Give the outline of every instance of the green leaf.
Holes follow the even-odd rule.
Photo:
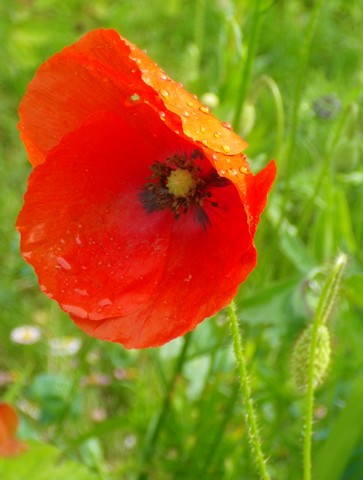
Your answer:
[[[15,457],[0,459],[0,478],[8,480],[63,480],[67,479],[88,480],[98,480],[98,476],[94,474],[81,464],[74,461],[60,459],[61,455],[61,451],[50,445],[32,443],[28,451]]]

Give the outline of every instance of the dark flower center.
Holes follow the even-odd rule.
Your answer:
[[[204,228],[210,223],[203,206],[207,200],[214,207],[218,207],[218,203],[213,201],[210,187],[223,187],[230,184],[229,180],[219,176],[215,170],[211,168],[210,173],[202,176],[201,169],[198,165],[204,158],[204,154],[198,150],[194,150],[190,156],[175,153],[172,157],[168,157],[164,162],[156,161],[150,168],[152,173],[140,194],[140,198],[146,211],[149,213],[170,209],[174,215],[174,219],[178,219],[182,214],[186,214],[191,207],[194,207],[196,222],[201,223]]]

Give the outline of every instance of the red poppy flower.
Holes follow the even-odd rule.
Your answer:
[[[14,409],[9,405],[5,403],[0,403],[0,456],[11,456],[16,455],[27,449],[24,443],[16,439],[15,436],[18,426],[18,418],[16,413]]]
[[[240,284],[257,264],[253,238],[267,195],[275,176],[275,166],[273,162],[257,175],[253,176],[242,152],[247,144],[232,131],[230,125],[220,122],[196,98],[171,79],[141,51],[114,31],[101,29],[91,32],[44,63],[38,70],[21,103],[19,128],[31,162],[36,167],[30,177],[24,205],[17,222],[23,256],[35,269],[42,289],[49,297],[54,298],[82,329],[96,337],[121,343],[129,349],[160,345],[191,330],[205,318],[213,315],[232,300]]]

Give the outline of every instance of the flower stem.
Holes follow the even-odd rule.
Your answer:
[[[341,282],[342,274],[347,261],[346,254],[340,254],[337,258],[322,292],[314,318],[313,323],[309,356],[307,393],[306,398],[306,413],[304,435],[304,446],[303,457],[304,473],[303,480],[311,480],[311,460],[312,444],[313,422],[314,397],[315,359],[317,344],[319,327],[326,324],[331,314],[338,297],[338,293]]]
[[[159,411],[153,422],[150,425],[146,437],[145,445],[141,454],[141,470],[137,480],[146,480],[149,476],[147,469],[154,454],[158,441],[159,435],[168,412],[172,396],[177,379],[182,369],[191,338],[191,333],[187,333],[184,338],[184,343],[178,358],[176,362],[173,374],[170,380],[164,396],[163,402]]]
[[[194,34],[194,42],[198,50],[198,62],[197,66],[198,70],[198,75],[200,75],[200,65],[203,54],[204,47],[205,27],[206,5],[206,0],[197,0],[195,4],[195,11]]]
[[[247,364],[244,352],[244,348],[237,317],[235,305],[233,301],[227,308],[227,312],[229,317],[233,340],[234,350],[239,372],[240,382],[243,398],[245,408],[244,413],[247,434],[253,458],[255,459],[257,469],[258,469],[261,480],[269,480],[270,477],[267,471],[266,461],[262,451],[262,444],[258,428],[256,415],[251,393],[251,388],[247,371]]]
[[[236,131],[238,131],[245,101],[248,93],[251,79],[253,63],[257,47],[259,35],[262,23],[261,0],[255,0],[255,8],[253,13],[251,31],[248,47],[247,55],[245,63],[243,67],[236,105],[235,113],[233,122],[233,126]]]
[[[289,184],[290,167],[294,163],[292,158],[294,153],[295,147],[297,130],[299,119],[299,110],[304,83],[306,79],[307,68],[311,50],[313,37],[315,32],[317,22],[320,11],[324,0],[316,0],[303,42],[300,54],[299,63],[297,67],[296,77],[296,81],[293,98],[293,102],[291,114],[291,121],[287,144],[286,152],[284,158],[286,165],[286,183]]]

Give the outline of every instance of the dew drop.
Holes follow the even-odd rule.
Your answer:
[[[205,106],[201,106],[199,109],[202,113],[207,114],[211,113],[210,112],[210,111],[209,107]]]
[[[219,138],[221,138],[222,134],[219,132],[215,132],[214,135],[214,137],[218,139]]]
[[[136,102],[140,100],[140,96],[138,94],[134,93],[134,94],[130,96],[130,98],[132,102]]]
[[[191,108],[194,106],[194,102],[192,101],[188,101],[187,100],[186,105]]]
[[[165,89],[161,89],[163,90],[160,90],[160,94],[165,98],[169,97],[170,95],[169,96],[169,91]]]
[[[75,239],[75,243],[78,245],[82,245],[82,243],[79,235],[77,235]]]
[[[249,172],[248,168],[245,166],[241,166],[239,169],[241,173],[246,174],[250,173]]]
[[[224,152],[229,153],[231,151],[231,147],[229,145],[225,144],[221,146],[223,147],[222,148]]]
[[[112,305],[112,301],[108,298],[105,298],[103,299],[97,303],[97,306],[103,308],[107,306],[108,306]]]
[[[65,304],[61,305],[61,306],[63,310],[70,314],[80,318],[87,318],[88,315],[86,311],[80,307],[72,305],[68,305]]]
[[[230,123],[226,122],[222,122],[222,124],[221,122],[222,126],[229,130],[232,130],[232,125]]]
[[[159,115],[161,120],[164,121],[166,120],[166,114],[164,112],[160,112]]]
[[[83,289],[75,288],[74,291],[77,295],[84,296],[88,296],[89,294],[87,290]]]
[[[206,127],[202,126],[200,129],[201,132],[204,133],[206,132]]]
[[[71,270],[72,267],[71,266],[63,257],[56,257],[56,260],[59,266],[65,270]]]
[[[216,154],[212,154],[213,161],[214,160],[218,160],[218,156]]]
[[[189,112],[185,111],[183,113],[184,118],[185,117],[189,117],[190,116]]]
[[[169,77],[165,74],[161,74],[160,77],[162,80],[167,80],[168,78]]]
[[[227,163],[230,163],[231,161],[230,157],[226,157],[226,159],[225,159]]]
[[[222,169],[218,170],[219,175],[223,175],[221,176],[225,175],[226,171]]]
[[[238,171],[235,169],[229,169],[229,173],[235,176],[239,175],[238,174]]]

